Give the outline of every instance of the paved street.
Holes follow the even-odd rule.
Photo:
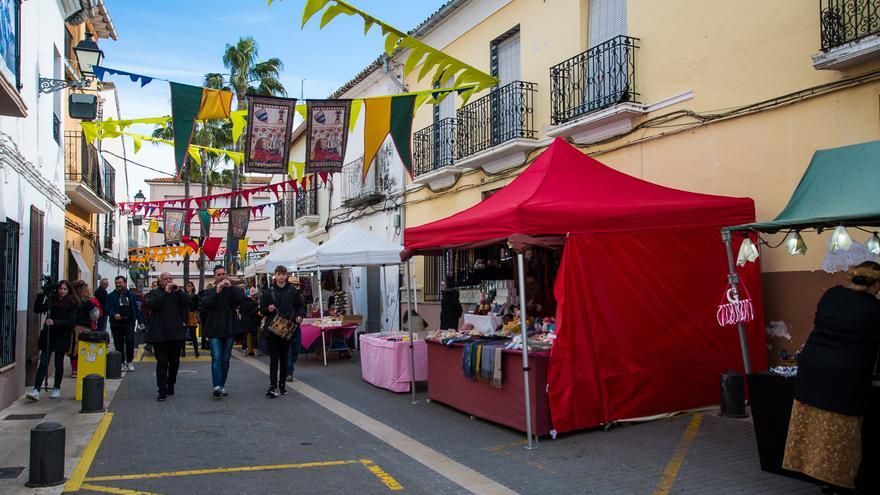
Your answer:
[[[156,402],[152,362],[139,362],[137,372],[127,374],[109,409],[113,417],[82,484],[79,493],[388,493],[396,490],[411,493],[674,493],[813,494],[816,487],[760,472],[750,422],[718,417],[716,410],[631,426],[563,435],[554,441],[542,439],[537,451],[525,451],[523,434],[470,417],[440,404],[425,402],[423,390],[414,406],[408,394],[397,395],[373,387],[360,379],[359,363],[333,359],[327,369],[316,359],[298,362],[297,379],[289,396],[273,400],[263,397],[267,383],[265,358],[241,358],[235,350],[228,385],[230,397],[220,400],[211,397],[208,360],[183,362],[175,396],[164,403]]]

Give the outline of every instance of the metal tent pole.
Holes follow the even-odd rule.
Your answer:
[[[738,299],[738,284],[740,283],[739,276],[736,272],[734,259],[732,249],[732,239],[731,232],[726,230],[722,230],[722,238],[725,244],[728,261],[728,265],[729,271],[728,276],[728,280],[732,287],[735,295]],[[751,367],[746,334],[745,324],[741,322],[737,324],[745,373],[751,375]]]
[[[412,302],[410,288],[411,284],[410,273],[410,265],[409,260],[405,263],[405,268],[408,309],[408,320],[407,324],[409,337],[410,339],[409,344],[411,367],[410,371],[411,377],[411,400],[412,404],[416,404],[415,368],[414,355],[414,338],[412,328],[413,317],[412,314]]]
[[[526,424],[528,443],[526,449],[531,450],[537,447],[533,442],[530,393],[528,353],[528,345],[526,321],[527,316],[526,307],[524,266],[524,257],[522,253],[517,253],[518,267],[519,295],[521,316],[522,355],[523,363],[523,375]]]
[[[414,270],[410,267],[409,263],[413,261],[411,259],[406,263],[408,263],[407,267],[410,271],[412,280],[413,304],[415,305],[414,309],[418,314],[418,303],[417,292],[416,279]]]
[[[321,281],[321,270],[318,266],[317,275],[318,283],[319,305],[319,324],[321,329],[321,333],[323,354],[323,363],[325,367],[328,365],[326,351],[327,353],[326,343],[325,330],[323,326],[323,303]]]

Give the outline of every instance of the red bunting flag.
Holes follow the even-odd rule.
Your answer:
[[[219,237],[208,237],[203,240],[202,250],[206,256],[209,260],[214,261],[218,253],[222,239]]]

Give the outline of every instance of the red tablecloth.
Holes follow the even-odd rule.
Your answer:
[[[302,348],[309,348],[321,335],[321,327],[303,323],[300,325],[302,338]],[[357,328],[357,325],[344,325],[346,326],[332,327],[327,327],[323,329],[328,332],[328,338],[331,333],[343,332],[346,339],[351,337]]]
[[[462,372],[462,344],[447,346],[428,340],[427,344],[428,366],[428,397],[477,417],[526,432],[523,376],[521,351],[504,350],[502,367],[503,377],[502,388],[496,388],[485,383],[465,379]],[[529,352],[529,379],[532,414],[532,431],[538,435],[547,435],[552,428],[548,398],[546,391],[549,352]]]
[[[366,335],[360,335],[360,357],[363,379],[376,386],[396,392],[409,392],[411,388],[411,362],[409,348],[409,342],[398,342],[388,341]],[[416,381],[423,381],[427,379],[427,354],[425,340],[415,340],[414,344],[415,376]]]

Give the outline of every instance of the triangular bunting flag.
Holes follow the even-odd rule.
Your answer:
[[[366,99],[364,103],[366,111],[365,115],[364,134],[364,158],[362,176],[362,180],[364,180],[375,156],[389,132],[390,128],[392,97],[385,98],[376,98]]]

